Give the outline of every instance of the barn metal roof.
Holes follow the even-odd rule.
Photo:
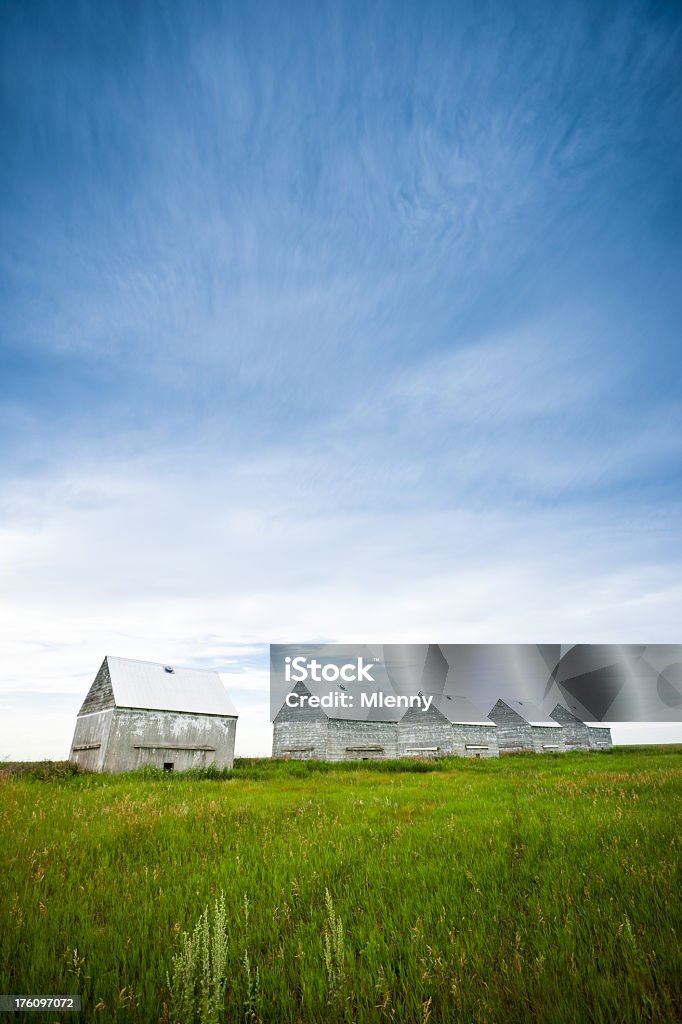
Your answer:
[[[525,700],[522,701],[504,698],[500,701],[515,712],[526,721],[528,725],[562,729],[560,724],[546,717],[540,709],[534,704]]]
[[[563,704],[557,702],[549,717],[562,724],[560,720],[562,717],[572,719],[575,724],[582,725],[586,724],[581,718]]]
[[[217,672],[184,668],[130,659],[107,656],[107,660],[116,706],[121,707],[218,715],[222,716],[237,717],[237,712]]]
[[[558,703],[551,713],[551,718],[558,712],[564,712],[573,718],[575,722],[587,728],[601,728],[610,729],[610,726],[602,722],[587,722],[574,713],[571,709],[562,704]]]
[[[492,720],[483,716],[478,708],[466,697],[462,695],[444,693],[446,694],[433,694],[432,706],[436,707],[452,724],[494,726]],[[423,691],[425,696],[430,696],[428,692]]]

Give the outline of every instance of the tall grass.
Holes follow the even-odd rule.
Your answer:
[[[198,1021],[204,992],[214,992],[223,1022],[310,1024],[329,1022],[526,1022],[666,1022],[682,1019],[682,900],[682,751],[648,749],[601,753],[510,757],[496,761],[333,765],[245,762],[217,778],[144,772],[115,778],[83,774],[47,780],[9,774],[0,785],[0,992],[81,993],[86,1021],[158,1022],[179,992],[178,972],[187,971],[185,988]],[[191,972],[188,967],[188,942],[195,942]]]

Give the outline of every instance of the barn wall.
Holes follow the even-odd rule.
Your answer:
[[[590,749],[590,745],[587,726],[566,709],[558,706],[549,716],[563,726],[564,741],[566,750],[586,750]]]
[[[398,756],[433,757],[447,756],[453,754],[454,742],[452,726],[445,716],[432,705],[427,711],[414,708],[406,711],[398,726]]]
[[[233,767],[236,718],[164,711],[125,709],[117,708],[113,713],[113,719],[102,770],[110,772],[128,771],[147,765],[163,768],[165,762],[172,763],[175,771],[215,764],[218,768]]]
[[[505,753],[534,750],[531,726],[503,702],[499,700],[488,716],[497,726],[497,734],[499,751]]]
[[[103,763],[109,735],[113,720],[114,708],[80,716],[77,719],[69,757],[87,771],[102,771]],[[79,750],[73,749],[79,746],[89,748]]]
[[[497,728],[493,725],[455,724],[451,726],[453,737],[453,753],[459,756],[474,757],[499,757],[499,750]]]
[[[328,723],[326,716],[322,715],[317,719],[289,720],[274,719],[273,728],[273,745],[272,754],[273,758],[305,760],[309,759],[326,760],[327,756],[327,743]]]
[[[603,749],[608,749],[612,747],[612,740],[610,728],[606,727],[601,727],[591,726],[587,728],[590,745],[590,749],[596,750]]]
[[[563,729],[559,727],[547,726],[531,726],[531,730],[532,748],[536,753],[565,752],[565,746],[563,736]]]
[[[329,720],[328,737],[327,760],[345,760],[378,759],[394,758],[398,756],[398,722],[375,722],[336,720]]]
[[[327,760],[327,746],[328,718],[320,708],[312,708],[307,704],[291,708],[285,702],[273,721],[273,758],[279,758],[305,760],[310,759]],[[299,694],[310,694],[302,683],[298,683],[292,692]]]

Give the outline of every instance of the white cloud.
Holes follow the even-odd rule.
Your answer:
[[[14,757],[55,756],[68,745],[76,709],[105,653],[219,668],[241,711],[240,748],[243,753],[268,753],[266,644],[272,641],[350,640],[376,642],[590,642],[676,642],[681,599],[680,565],[641,558],[626,536],[610,536],[598,525],[566,515],[488,510],[477,515],[458,511],[394,516],[303,508],[297,518],[288,497],[278,510],[275,493],[262,483],[256,496],[224,479],[217,483],[211,466],[195,466],[191,482],[180,474],[170,487],[166,476],[155,477],[143,466],[106,477],[111,503],[96,501],[85,510],[80,501],[66,498],[43,507],[14,545],[16,525],[6,537],[1,613],[5,627],[0,649],[3,671],[1,692],[73,695],[69,710],[43,714],[38,696],[5,710],[0,753]],[[98,479],[84,479],[64,494],[99,493]],[[36,496],[51,492],[41,481],[35,484]]]
[[[301,447],[283,442],[242,455],[220,450],[208,437],[134,456],[73,454],[40,473],[6,480],[0,524],[0,613],[6,626],[0,644],[3,671],[0,693],[84,694],[105,653],[216,668],[247,704],[267,703],[266,646],[270,641],[469,642],[676,642],[682,595],[679,554],[671,548],[665,519],[675,513],[659,501],[620,508],[617,496],[581,498],[570,489],[597,479],[600,473],[637,475],[637,461],[660,451],[671,421],[634,423],[629,440],[618,435],[572,446],[569,436],[546,442],[541,433],[557,412],[580,412],[609,388],[609,366],[581,388],[584,372],[579,355],[552,357],[548,331],[535,327],[524,334],[484,340],[466,350],[427,361],[412,378],[400,372],[377,385],[371,405],[354,404]],[[6,742],[15,758],[35,750],[35,717],[15,709],[5,715]],[[269,734],[256,711],[240,731],[252,752],[266,753]],[[453,424],[473,446],[434,445],[431,438]],[[66,722],[75,708],[40,735],[68,745]],[[540,440],[534,442],[523,425],[534,419],[542,425]],[[545,501],[551,487],[560,489],[562,501]],[[523,480],[523,499],[508,483]]]

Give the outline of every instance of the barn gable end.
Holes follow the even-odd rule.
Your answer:
[[[101,711],[115,706],[115,701],[107,657],[105,657],[80,709],[78,714],[82,715]]]
[[[401,752],[408,756],[433,756],[494,757],[499,756],[496,726],[489,718],[484,717],[469,699],[460,694],[446,692],[426,695],[431,697],[431,707],[426,711],[414,708],[407,711],[400,722],[401,738]]]
[[[563,726],[565,745],[567,750],[590,750],[590,743],[587,726],[583,721],[562,705],[557,704],[549,717]]]
[[[500,753],[507,753],[528,751],[543,753],[566,751],[562,725],[547,718],[532,704],[526,701],[499,699],[488,715],[496,723]]]
[[[87,769],[96,771],[121,772],[149,765],[172,770],[181,770],[213,764],[221,768],[233,765],[237,713],[217,673],[179,668],[128,659],[106,657],[83,703],[77,719],[70,757]]]
[[[418,757],[437,757],[448,756],[453,753],[453,727],[447,718],[433,702],[427,710],[413,708],[407,709],[399,724],[399,756]]]
[[[324,711],[320,708],[312,707],[307,703],[302,706],[291,707],[285,701],[279,711],[273,722],[275,723],[294,722],[326,722],[328,718]],[[311,697],[311,692],[300,680],[293,688],[291,692],[298,697]]]
[[[328,756],[328,718],[321,709],[307,706],[292,708],[284,702],[273,722],[273,758],[301,760],[315,759],[326,760]],[[302,682],[297,682],[292,692],[299,696],[310,696],[310,692]]]
[[[290,692],[300,697],[328,698],[331,693],[353,695],[347,706],[311,707],[306,703],[290,707],[285,701],[273,721],[273,758],[310,759],[337,761],[395,758],[398,751],[398,720],[402,713],[394,709],[364,706],[362,697],[367,698],[380,691],[376,683],[345,684],[334,689],[324,682],[308,680],[306,684],[298,681]]]

